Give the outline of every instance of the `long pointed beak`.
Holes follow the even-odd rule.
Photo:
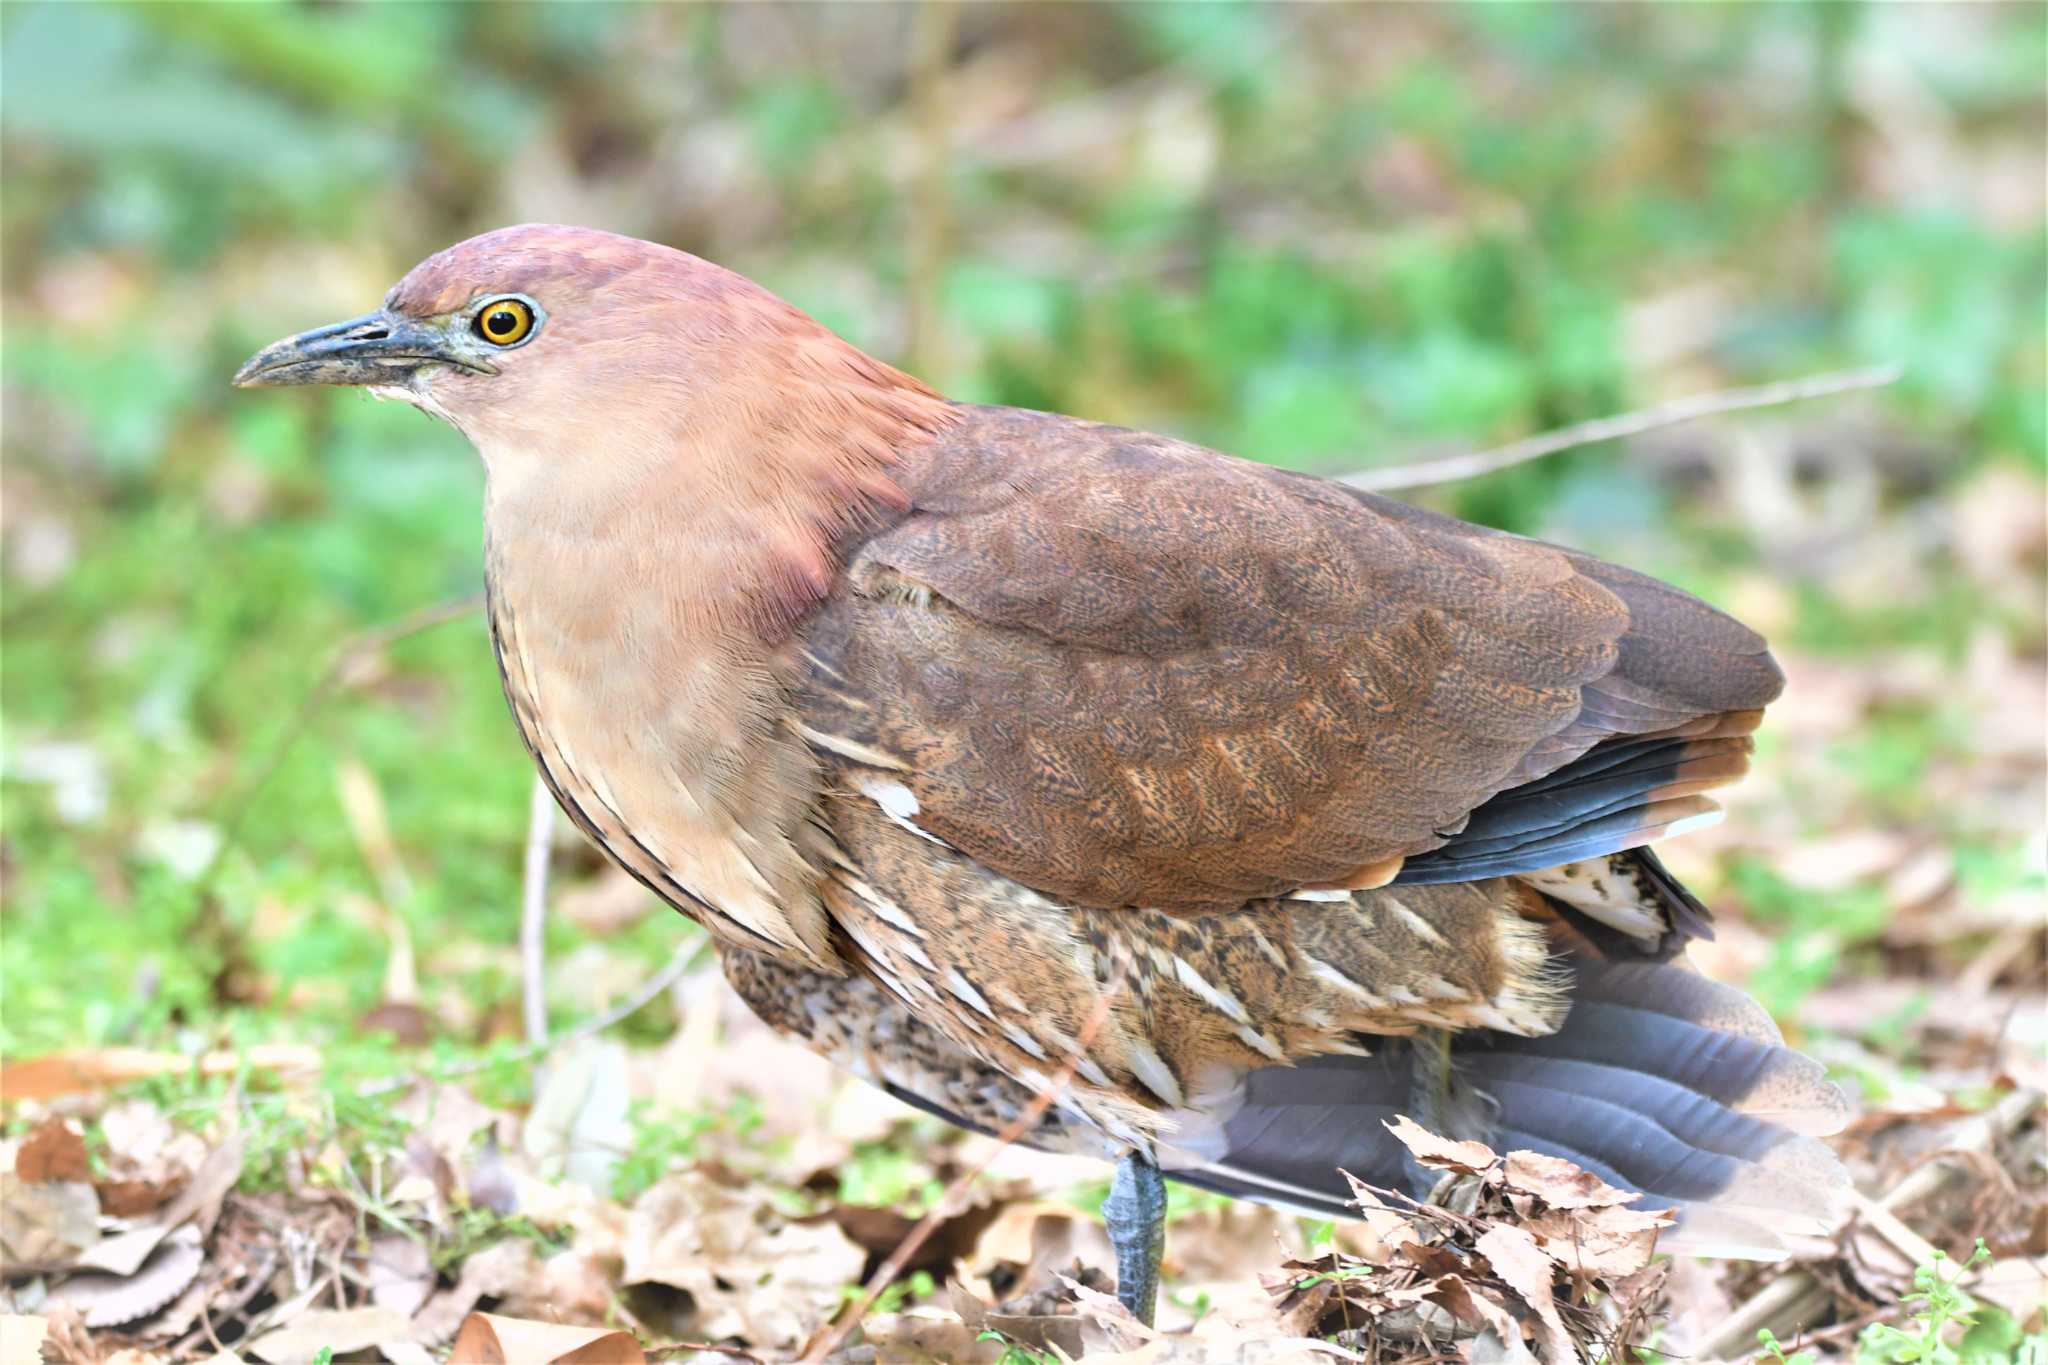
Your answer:
[[[301,385],[398,385],[422,365],[440,363],[491,374],[496,369],[467,350],[441,320],[421,320],[381,310],[356,319],[318,328],[278,341],[257,352],[237,372],[232,382],[238,387]]]

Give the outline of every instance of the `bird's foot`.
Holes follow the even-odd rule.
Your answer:
[[[1154,1322],[1163,1249],[1166,1195],[1164,1178],[1154,1163],[1133,1151],[1119,1160],[1103,1210],[1105,1226],[1117,1258],[1117,1298],[1139,1321],[1149,1326]]]

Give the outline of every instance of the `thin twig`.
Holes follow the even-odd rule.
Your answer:
[[[1477,477],[1577,447],[1642,434],[1710,416],[1883,387],[1896,382],[1904,367],[1891,365],[1829,373],[1791,381],[1692,395],[1639,411],[1584,422],[1485,451],[1422,462],[1360,471],[1338,480],[1352,488],[1380,492],[1418,488]]]
[[[685,940],[662,967],[653,973],[624,1000],[610,1009],[540,1043],[530,1043],[505,1056],[475,1058],[437,1069],[431,1074],[434,1080],[443,1081],[475,1074],[499,1063],[528,1061],[564,1048],[604,1032],[634,1014],[680,979],[709,945],[709,939]],[[416,1075],[393,1079],[365,1090],[365,1094],[373,1097],[405,1088],[420,1077]]]
[[[242,827],[263,790],[281,768],[291,750],[332,694],[340,688],[353,664],[373,656],[401,640],[470,614],[482,605],[481,594],[419,608],[396,621],[358,633],[340,647],[276,739],[263,764],[222,821],[222,837],[213,855],[195,882],[202,892],[207,890],[228,855],[237,847]]]
[[[584,1021],[548,1044],[549,1049],[575,1043],[605,1031],[624,1020],[655,999],[681,978],[710,944],[708,938],[696,941],[687,941],[676,949],[666,964],[650,976],[626,999],[603,1014]]]
[[[799,1360],[804,1363],[821,1362],[858,1326],[877,1299],[901,1274],[918,1251],[944,1222],[955,1215],[966,1191],[994,1160],[1036,1122],[1063,1094],[1122,990],[1125,963],[1119,961],[1059,1068],[995,1138],[995,1144],[978,1162],[951,1181],[934,1205],[905,1236],[868,1281],[861,1298],[835,1318],[822,1335],[814,1339]]]
[[[529,824],[524,859],[520,931],[524,1023],[528,1042],[536,1047],[545,1046],[548,1040],[544,935],[550,862],[556,803],[544,779],[535,776],[530,803]]]

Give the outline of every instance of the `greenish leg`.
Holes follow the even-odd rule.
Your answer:
[[[1104,1222],[1117,1258],[1117,1294],[1120,1302],[1147,1326],[1154,1322],[1163,1248],[1166,1201],[1165,1182],[1157,1166],[1136,1152],[1126,1154],[1117,1165],[1108,1197],[1103,1206]]]

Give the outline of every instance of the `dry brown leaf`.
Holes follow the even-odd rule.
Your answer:
[[[1073,1296],[1082,1317],[1106,1331],[1111,1336],[1111,1345],[1123,1350],[1127,1343],[1134,1345],[1159,1339],[1161,1332],[1143,1323],[1114,1295],[1093,1289],[1066,1275],[1060,1275],[1058,1280]]]
[[[50,1292],[53,1300],[65,1302],[79,1310],[87,1327],[108,1328],[132,1323],[159,1312],[197,1278],[205,1258],[198,1230],[188,1225],[161,1239],[134,1270],[117,1273],[95,1272],[70,1276]]]
[[[1554,1263],[1527,1231],[1505,1224],[1495,1224],[1478,1237],[1474,1248],[1487,1258],[1497,1276],[1518,1294],[1536,1316],[1541,1327],[1540,1338],[1550,1365],[1578,1365],[1581,1358],[1559,1315],[1553,1294]]]
[[[700,1312],[699,1332],[710,1338],[740,1337],[758,1348],[783,1349],[802,1341],[812,1326],[839,1303],[843,1287],[859,1282],[867,1254],[831,1223],[803,1225],[787,1220],[755,1192],[719,1186],[700,1170],[668,1177],[642,1194],[629,1215],[624,1256],[623,1283],[658,1282],[690,1292]]]
[[[435,1285],[436,1276],[429,1253],[423,1242],[402,1235],[390,1234],[371,1239],[367,1268],[372,1303],[410,1318],[422,1307]]]
[[[454,1344],[448,1365],[644,1365],[646,1357],[638,1341],[625,1331],[534,1321],[473,1312],[464,1322]]]
[[[284,1325],[266,1332],[244,1348],[248,1354],[271,1365],[301,1365],[314,1359],[321,1347],[330,1347],[335,1355],[375,1347],[386,1341],[412,1340],[412,1327],[405,1317],[386,1308],[369,1307],[343,1310],[315,1309],[300,1312]]]
[[[204,1235],[210,1234],[218,1218],[223,1201],[240,1177],[244,1165],[245,1141],[239,1133],[229,1136],[207,1156],[179,1196],[167,1207],[163,1216],[164,1225],[173,1227],[189,1219]]]
[[[531,1282],[537,1270],[537,1258],[531,1243],[523,1239],[510,1239],[494,1244],[466,1258],[456,1285],[431,1297],[412,1319],[413,1337],[426,1343],[437,1343],[453,1337],[481,1298],[504,1296]]]
[[[0,1173],[0,1255],[10,1272],[36,1268],[56,1268],[71,1265],[78,1255],[99,1241],[97,1195],[90,1184],[68,1181],[21,1182],[10,1173]]]
[[[554,1054],[536,1077],[535,1098],[522,1130],[522,1151],[548,1177],[560,1176],[596,1191],[608,1191],[622,1153],[632,1148],[627,1054],[621,1043],[592,1038]]]
[[[605,1321],[617,1301],[617,1262],[581,1249],[569,1249],[540,1260],[533,1277],[516,1288],[499,1295],[498,1308],[507,1316],[596,1325]]]
[[[1584,1211],[1549,1210],[1530,1214],[1521,1224],[1551,1257],[1577,1278],[1609,1277],[1618,1279],[1638,1273],[1651,1262],[1659,1232],[1675,1221],[1669,1214],[1613,1207]]]
[[[1617,1188],[1566,1160],[1528,1150],[1515,1150],[1505,1157],[1503,1176],[1506,1186],[1538,1196],[1553,1209],[1576,1209],[1631,1203],[1641,1198],[1638,1193]]]
[[[2004,1258],[1983,1269],[1967,1285],[1968,1295],[2005,1310],[2026,1330],[2035,1330],[2048,1313],[2048,1256]]]
[[[16,1154],[14,1173],[17,1179],[29,1183],[54,1182],[89,1183],[92,1179],[91,1165],[82,1135],[63,1118],[51,1117],[43,1121],[23,1141]]]
[[[1405,1145],[1423,1166],[1466,1174],[1480,1174],[1494,1166],[1498,1159],[1491,1148],[1477,1141],[1453,1141],[1439,1136],[1404,1115],[1398,1115],[1383,1125]]]

